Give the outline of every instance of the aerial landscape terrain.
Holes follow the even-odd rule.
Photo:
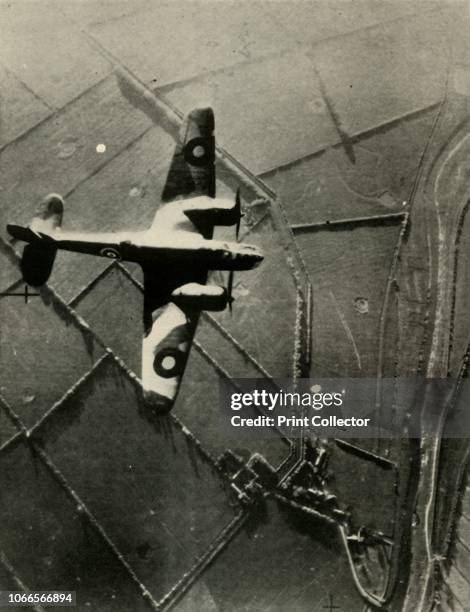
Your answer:
[[[470,354],[470,134],[470,54],[468,5],[459,2],[347,0],[310,1],[120,0],[0,1],[0,75],[2,82],[0,126],[0,590],[75,590],[78,610],[208,612],[430,611],[459,612],[470,609],[470,498],[468,438],[446,438],[447,417],[466,406],[458,393],[467,377]],[[235,275],[233,312],[202,313],[177,402],[169,416],[156,415],[143,400],[141,382],[143,278],[138,265],[60,251],[47,286],[26,289],[20,270],[21,244],[7,235],[6,223],[29,224],[39,201],[53,191],[65,199],[64,229],[92,231],[142,230],[150,226],[157,210],[184,115],[201,104],[213,107],[215,115],[217,195],[234,199],[239,187],[244,211],[239,239],[263,248],[265,260],[257,269]],[[370,411],[378,416],[387,401],[386,380],[448,378],[453,389],[430,436],[359,439],[324,439],[311,435],[232,438],[221,428],[219,382],[236,378],[291,379],[314,378],[373,378],[376,392]],[[396,384],[397,425],[405,432],[410,417],[426,420],[430,407],[425,396],[401,402]],[[216,236],[234,241],[234,228],[219,228]],[[224,273],[213,272],[212,281],[224,284]]]

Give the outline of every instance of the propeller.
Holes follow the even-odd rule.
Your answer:
[[[240,188],[238,188],[236,192],[235,207],[235,211],[237,215],[236,234],[236,240],[238,241],[240,227],[241,219],[243,215],[241,212],[241,203]]]
[[[241,210],[241,203],[240,188],[237,188],[235,200],[235,211],[237,219],[236,224],[236,239],[238,242],[241,220],[243,216]],[[232,305],[234,301],[232,294],[233,288],[234,272],[232,269],[229,273],[227,288],[228,299],[227,301],[229,308],[230,313],[232,314]]]

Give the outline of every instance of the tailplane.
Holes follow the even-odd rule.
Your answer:
[[[28,227],[24,227],[19,225],[13,224],[7,224],[7,231],[14,239],[29,243],[34,242],[41,239],[41,235],[35,232]]]

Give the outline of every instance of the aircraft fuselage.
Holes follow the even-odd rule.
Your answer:
[[[256,247],[252,245],[214,240],[181,241],[181,237],[172,245],[167,241],[161,244],[150,244],[143,240],[137,240],[127,239],[103,245],[102,241],[92,241],[62,240],[58,232],[54,236],[54,246],[58,249],[89,254],[138,263],[147,266],[154,264],[173,266],[191,266],[195,265],[199,268],[205,268],[209,270],[249,270],[260,264],[263,259],[261,251]]]

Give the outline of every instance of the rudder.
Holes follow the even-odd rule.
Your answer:
[[[53,265],[55,260],[57,249],[50,243],[36,243],[27,244],[24,248],[20,266],[24,281],[28,284],[34,287],[38,287],[46,283],[52,271]]]
[[[40,286],[47,282],[52,271],[57,251],[54,245],[53,241],[40,240],[31,242],[24,247],[21,263],[21,269],[24,281],[28,284],[34,287]],[[56,194],[50,194],[40,203],[31,223],[30,228],[33,232],[48,234],[61,227],[63,215],[64,205],[62,197]]]

